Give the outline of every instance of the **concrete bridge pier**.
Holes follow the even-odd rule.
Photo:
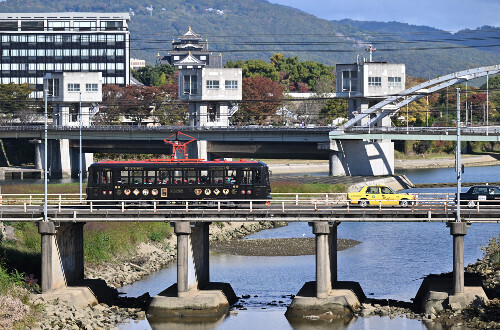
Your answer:
[[[459,311],[465,308],[474,302],[479,302],[486,303],[488,299],[485,293],[480,277],[473,274],[465,274],[464,267],[464,242],[467,231],[467,222],[451,222],[446,225],[450,227],[450,233],[453,237],[453,270],[452,274],[431,275],[425,278],[420,287],[414,300],[414,302],[421,311],[427,314],[433,314],[445,308],[450,308],[454,310]]]
[[[209,222],[174,222],[174,232],[177,237],[177,282],[153,298],[148,310],[149,318],[156,322],[166,319],[180,318],[184,321],[217,318],[225,314],[231,305],[237,301],[236,295],[228,283],[215,283],[209,281]]]
[[[48,140],[48,156],[49,178],[61,178],[78,177],[79,167],[79,149],[71,147],[71,141],[67,139],[60,139],[58,140]],[[45,148],[43,140],[34,140],[35,148],[35,167],[38,169],[43,169],[45,156]],[[82,171],[85,178],[87,168],[93,161],[93,153],[82,153]]]
[[[41,235],[41,286],[42,292],[49,292],[70,285],[77,283],[84,278],[83,228],[84,223],[61,223],[57,225],[53,222],[48,222],[42,221],[38,223],[39,232]]]
[[[329,150],[329,175],[334,176],[358,176],[360,175],[367,176],[394,175],[394,143],[389,140],[381,140],[372,142],[360,140],[332,140],[328,143],[322,143],[318,145],[318,149],[325,149]]]
[[[340,318],[350,318],[354,315],[354,311],[360,308],[361,304],[366,298],[359,284],[355,282],[338,281],[337,276],[337,228],[340,222],[331,222],[324,221],[311,223],[316,242],[316,281],[305,283],[288,308],[286,314],[287,318],[292,319],[297,319],[312,315],[322,315],[323,317]]]
[[[83,308],[97,304],[101,301],[106,302],[112,301],[113,297],[117,295],[116,289],[109,288],[104,280],[84,280],[84,266],[83,231],[84,223],[60,223],[49,221],[40,221],[38,224],[38,230],[41,235],[41,284],[42,296],[47,302],[56,299],[74,306]]]

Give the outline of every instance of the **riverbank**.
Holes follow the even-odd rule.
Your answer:
[[[213,242],[210,246],[211,250],[215,252],[229,254],[247,256],[288,256],[311,255],[315,255],[315,238],[276,238],[274,239],[242,239],[219,242]],[[340,251],[353,247],[361,243],[359,241],[348,239],[337,239],[337,249]]]
[[[323,173],[327,174],[329,169],[329,165],[327,160],[319,160],[305,161],[289,160],[284,163],[269,162],[268,165],[272,175],[286,175],[300,173],[306,175],[309,173]],[[440,168],[455,167],[455,160],[453,154],[447,157],[435,158],[414,157],[406,159],[394,159],[394,167],[395,171],[405,169],[434,168]],[[463,154],[461,160],[465,167],[476,166],[487,166],[500,165],[500,155],[495,154],[475,155]]]

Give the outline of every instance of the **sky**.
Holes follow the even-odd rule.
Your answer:
[[[456,31],[467,28],[473,29],[486,25],[500,27],[500,0],[372,0],[268,0],[269,2],[293,7],[323,19],[334,20],[349,19],[367,21],[380,21],[384,22],[393,21],[415,25],[424,25],[448,31]]]

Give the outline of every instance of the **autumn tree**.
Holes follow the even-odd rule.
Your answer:
[[[94,118],[95,123],[108,125],[119,121],[122,115],[140,126],[144,119],[152,115],[154,108],[161,99],[162,93],[158,87],[152,86],[129,86],[121,87],[114,85],[105,85],[103,88],[103,100],[99,112]]]
[[[265,124],[269,123],[282,103],[284,89],[282,85],[266,77],[257,76],[252,78],[244,78],[243,83],[242,96],[243,100],[240,104],[239,109],[232,118],[233,123],[240,125],[261,124]]]
[[[107,84],[102,87],[103,98],[101,103],[99,109],[98,113],[94,116],[93,120],[95,124],[100,125],[109,125],[118,122],[121,111],[120,104],[123,91],[122,90],[123,88],[116,85]]]
[[[188,104],[184,102],[180,102],[178,99],[178,71],[171,76],[172,78],[160,87],[161,92],[160,97],[155,109],[155,117],[159,119],[159,122],[163,125],[183,125],[187,124],[189,118],[188,115],[189,111]]]

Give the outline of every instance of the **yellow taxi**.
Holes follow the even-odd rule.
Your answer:
[[[409,194],[401,194],[396,192],[390,188],[386,186],[380,185],[369,185],[361,188],[361,190],[357,192],[348,193],[348,199],[351,204],[358,204],[362,207],[366,207],[370,205],[399,205],[402,207],[407,207],[413,204],[416,196]]]

